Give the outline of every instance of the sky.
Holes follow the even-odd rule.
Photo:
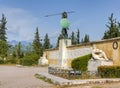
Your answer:
[[[75,11],[75,13],[68,14],[68,18],[70,22],[70,26],[68,32],[70,35],[73,30],[76,33],[79,28],[80,32],[80,41],[87,33],[89,36],[91,41],[96,41],[101,40],[102,36],[103,37],[105,30],[109,29],[104,25],[108,24],[108,17],[110,17],[111,13],[114,13],[114,18],[116,18],[118,22],[119,20],[120,22],[120,0],[0,0],[0,20],[2,17],[2,13],[4,13],[7,20],[7,35],[8,41],[16,40],[17,41],[33,41],[36,29],[38,26],[40,37],[42,40],[47,32],[48,33],[50,40],[52,44],[55,44],[57,40],[57,38],[61,32],[61,28],[62,29],[60,25],[61,15],[54,16],[48,17],[43,17],[46,15],[52,14],[61,13],[65,11]]]

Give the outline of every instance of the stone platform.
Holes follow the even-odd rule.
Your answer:
[[[50,80],[55,84],[61,86],[69,86],[80,85],[87,84],[85,85],[90,84],[96,84],[109,83],[116,82],[120,82],[120,78],[113,78],[115,79],[111,78],[108,78],[104,79],[106,78],[102,79],[81,79],[77,80],[79,79],[75,80],[70,80],[55,76],[45,72],[38,72],[40,73],[36,73],[41,77],[43,77]]]
[[[99,66],[112,66],[113,64],[113,62],[109,60],[98,60],[90,59],[88,62],[88,71],[92,73],[97,73],[99,71],[97,70]]]
[[[53,75],[56,76],[61,77],[67,79],[73,79],[80,78],[82,74],[82,72],[78,70],[73,70],[72,68],[68,68],[54,67],[48,67],[48,73]]]

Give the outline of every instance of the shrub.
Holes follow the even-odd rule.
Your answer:
[[[13,57],[9,57],[5,60],[5,64],[16,64],[17,63],[17,59]]]
[[[0,59],[0,64],[4,64],[4,60]]]
[[[15,58],[10,58],[6,60],[5,59],[5,64],[16,64],[17,63],[17,59]]]
[[[87,69],[89,58],[90,60],[92,56],[93,55],[89,54],[81,57],[76,58],[72,61],[71,65],[74,70],[77,70],[86,71]]]
[[[20,64],[26,66],[30,66],[34,64],[36,62],[31,58],[24,58],[20,60]]]
[[[23,57],[25,58],[21,58],[21,61],[20,59],[19,64],[28,66],[38,64],[38,59],[40,58],[39,55],[38,55],[35,53],[32,52],[30,53],[25,56]]]
[[[4,62],[6,64],[16,64],[18,59],[10,55],[6,57],[6,61],[5,59]]]
[[[26,58],[30,58],[34,60],[34,64],[38,64],[38,59],[41,57],[37,54],[32,52],[28,54],[24,57]]]
[[[103,78],[120,78],[120,66],[102,66],[98,67],[98,74]]]

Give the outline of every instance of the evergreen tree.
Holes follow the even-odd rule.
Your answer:
[[[84,38],[83,37],[81,43],[85,43],[90,42],[89,37],[90,36],[86,34]]]
[[[0,21],[0,56],[5,57],[7,56],[8,47],[6,33],[6,28],[7,30],[6,25],[7,22],[5,17],[3,13],[2,15],[2,19]]]
[[[22,50],[21,51],[22,46],[20,41],[17,46],[17,54],[18,58],[21,58]]]
[[[38,28],[36,28],[36,31],[35,36],[33,42],[33,48],[34,54],[35,52],[38,56],[42,56],[43,53],[42,44],[41,44],[39,35]]]
[[[6,24],[7,22],[5,17],[3,13],[2,15],[2,19],[0,21],[0,40],[4,41],[8,41],[5,39],[7,39],[6,34],[6,29],[7,31]]]
[[[79,44],[80,42],[80,33],[78,28],[76,40],[76,44]]]
[[[25,54],[28,55],[33,51],[33,47],[31,43],[30,43],[26,46],[25,50]]]
[[[1,41],[0,39],[0,57],[4,58],[5,57],[7,56],[8,45],[5,41]]]
[[[60,34],[58,37],[57,41],[56,48],[59,47],[59,40],[62,39],[62,35]]]
[[[81,43],[84,43],[84,41],[82,37]]]
[[[48,34],[46,34],[44,40],[43,48],[46,49],[47,49],[51,48],[49,36],[48,38]]]
[[[72,32],[71,37],[72,46],[73,45],[77,44],[76,43],[76,38],[74,32]]]
[[[108,39],[108,33],[105,31],[103,38],[104,39]]]
[[[85,43],[89,42],[89,35],[86,34],[84,40]]]
[[[109,20],[108,25],[106,25],[108,29],[107,32],[106,30],[102,39],[106,39],[118,37],[120,36],[120,30],[119,32],[120,27],[120,23],[118,22],[117,24],[116,19],[113,18],[113,12],[109,18]]]
[[[17,58],[15,57],[17,56],[15,51],[14,50],[12,54],[13,58]]]

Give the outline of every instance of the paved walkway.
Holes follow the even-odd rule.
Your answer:
[[[0,66],[0,88],[56,88],[56,86],[52,84],[50,84],[34,77],[34,75],[38,72],[47,72],[47,68],[45,69],[46,68],[36,67],[25,67],[9,66]]]

